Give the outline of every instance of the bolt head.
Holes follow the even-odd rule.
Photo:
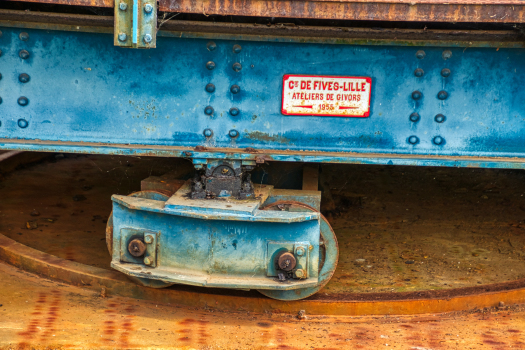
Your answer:
[[[425,51],[421,50],[419,50],[416,52],[416,56],[418,59],[422,59],[425,58],[426,54]]]
[[[443,114],[440,114],[436,115],[434,119],[435,121],[435,122],[439,123],[443,123],[446,119],[446,118]]]
[[[408,142],[413,145],[418,143],[419,142],[419,138],[418,137],[413,135],[408,138]]]
[[[212,51],[216,49],[217,47],[216,43],[212,41],[211,41],[207,43],[207,49],[210,51]]]
[[[277,264],[278,268],[284,271],[290,271],[294,269],[296,265],[296,260],[294,256],[294,255],[289,252],[285,252],[281,254],[280,254],[277,259]]]
[[[444,139],[440,136],[437,136],[433,138],[433,143],[436,145],[440,145],[444,143]]]
[[[28,98],[24,96],[18,98],[18,104],[21,106],[27,106],[29,102]]]
[[[30,55],[28,51],[26,50],[20,50],[19,52],[19,56],[21,59],[25,59],[29,58]]]
[[[419,100],[422,96],[422,93],[421,92],[416,90],[416,92],[415,90],[412,94],[412,98],[415,100]]]
[[[444,77],[449,77],[451,73],[450,69],[446,68],[445,68],[441,70],[441,75]]]
[[[238,94],[240,91],[240,86],[239,86],[235,84],[233,85],[232,85],[230,89],[231,93],[236,94]]]
[[[414,71],[414,75],[417,77],[421,77],[425,74],[424,73],[423,69],[419,68],[418,68]]]
[[[241,52],[242,48],[240,45],[237,44],[233,46],[233,52],[236,53],[236,54]]]
[[[119,9],[122,11],[126,11],[128,6],[127,3],[121,2],[119,5]]]
[[[452,56],[452,52],[449,50],[444,50],[442,54],[442,58],[445,60],[450,59]]]
[[[239,62],[235,62],[237,63],[234,63],[232,67],[234,71],[238,72],[242,70],[242,66]]]
[[[297,269],[295,272],[295,276],[300,279],[305,278],[306,276],[306,274],[304,270],[302,269]]]
[[[420,119],[420,115],[417,113],[415,112],[411,114],[409,118],[411,122],[418,122]]]
[[[214,62],[212,61],[210,61],[206,63],[206,68],[209,70],[213,70],[215,67],[216,66]]]
[[[153,6],[150,4],[145,4],[144,9],[145,12],[147,13],[151,13],[153,10]]]
[[[215,90],[216,89],[214,84],[210,83],[206,85],[205,90],[210,93],[213,93]]]
[[[306,252],[304,248],[302,247],[298,247],[296,250],[296,255],[301,256],[303,256],[305,253]]]
[[[21,32],[19,35],[19,39],[23,41],[25,41],[29,40],[29,34],[26,32]]]
[[[238,108],[234,107],[232,107],[231,109],[230,107],[229,113],[230,111],[230,115],[235,116],[239,115],[240,112]]]
[[[144,42],[147,43],[151,43],[153,39],[151,35],[152,34],[145,34],[144,37]]]
[[[448,94],[447,92],[442,90],[442,91],[439,92],[437,96],[439,100],[444,100],[448,98]]]
[[[144,241],[148,244],[154,243],[153,242],[153,237],[149,235],[146,235],[144,239]]]
[[[147,265],[151,265],[152,263],[151,259],[149,257],[145,257],[144,260],[144,264]]]
[[[229,131],[229,135],[231,138],[235,138],[239,136],[239,132],[237,130],[233,129]]]
[[[29,82],[30,78],[29,74],[23,73],[19,75],[19,80],[21,83],[25,83]]]
[[[146,246],[142,240],[138,239],[134,239],[129,242],[128,247],[128,251],[132,256],[137,257],[143,256],[146,250]]]
[[[122,42],[126,41],[127,39],[127,34],[125,33],[119,33],[118,36],[118,40]]]
[[[204,113],[207,115],[212,115],[214,111],[213,107],[209,106],[205,107]]]
[[[205,129],[203,132],[204,136],[208,138],[212,136],[213,136],[213,131],[210,129]]]
[[[27,128],[29,123],[28,122],[27,120],[23,119],[19,119],[17,122],[18,126],[21,128]]]

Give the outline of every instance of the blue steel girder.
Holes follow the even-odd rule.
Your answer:
[[[525,155],[523,110],[525,94],[521,86],[524,79],[524,49],[491,48],[343,45],[189,38],[159,37],[156,50],[130,50],[114,47],[111,34],[21,29],[5,27],[0,38],[0,98],[0,149],[190,157],[199,158],[297,161],[522,168]],[[360,76],[372,78],[370,116],[366,118],[291,116],[281,114],[282,78],[286,74]],[[413,91],[421,92],[421,99],[413,99]],[[446,99],[437,98],[441,91],[447,92]],[[450,69],[450,75],[444,77],[443,69]],[[418,121],[409,117],[418,112]],[[424,72],[416,77],[417,68]],[[229,111],[237,107],[238,114]]]

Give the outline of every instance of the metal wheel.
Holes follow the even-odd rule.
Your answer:
[[[170,197],[170,193],[166,191],[158,190],[148,190],[144,191],[140,191],[132,193],[128,196],[148,199],[163,201],[167,201]],[[149,287],[154,288],[162,288],[169,287],[175,283],[167,283],[157,280],[141,278],[126,275],[128,278],[138,284]],[[108,251],[111,256],[113,252],[113,218],[112,211],[107,221],[106,232],[106,242]]]
[[[337,266],[339,252],[337,239],[333,230],[325,217],[321,213],[320,228],[320,253],[319,260],[319,282],[318,286],[314,287],[292,290],[281,291],[279,290],[257,290],[262,294],[274,299],[289,301],[303,299],[308,297],[316,293],[326,285],[333,275]],[[311,211],[317,211],[317,210],[303,203],[292,201],[280,201],[267,206],[262,210],[283,210],[280,208],[298,208]]]

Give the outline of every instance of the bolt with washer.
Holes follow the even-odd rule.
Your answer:
[[[153,237],[150,235],[146,235],[144,241],[148,244],[154,243],[153,242]]]
[[[304,247],[299,247],[297,248],[296,249],[296,255],[301,256],[303,256],[305,254],[306,250],[305,251]]]
[[[145,4],[144,9],[145,12],[149,14],[150,13],[153,11],[153,6],[150,4]]]

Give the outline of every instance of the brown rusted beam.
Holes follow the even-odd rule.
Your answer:
[[[88,6],[93,7],[113,7],[113,0],[5,0],[4,1],[19,2],[42,3],[44,4],[63,5]]]

